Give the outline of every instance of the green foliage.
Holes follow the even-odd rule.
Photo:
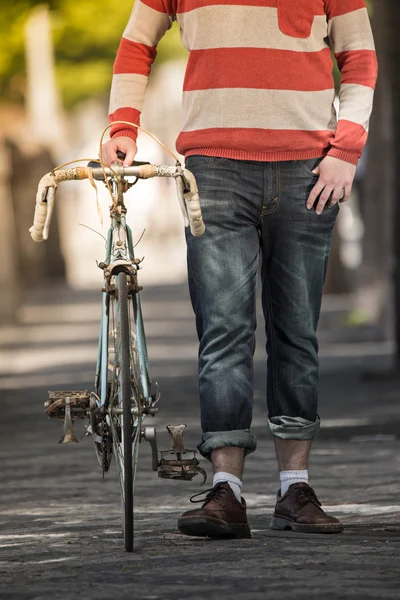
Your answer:
[[[111,80],[113,62],[124,29],[128,20],[133,4],[131,0],[117,3],[113,0],[80,0],[76,3],[69,0],[55,0],[44,3],[51,9],[57,80],[65,106],[70,107],[86,97],[108,94]],[[0,97],[10,101],[22,101],[24,93],[25,68],[24,51],[24,26],[31,10],[38,6],[38,2],[34,0],[16,0],[0,6]],[[186,56],[179,40],[179,29],[176,25],[167,34],[159,45],[157,63],[176,57]]]
[[[18,97],[18,91],[14,88],[19,87],[20,77],[24,70],[23,30],[27,14],[33,2],[25,1],[16,1],[9,3],[0,5],[0,97]]]

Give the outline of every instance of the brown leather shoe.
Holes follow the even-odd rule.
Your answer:
[[[299,482],[291,485],[286,493],[282,497],[278,494],[275,510],[271,521],[270,528],[276,530],[281,530],[290,529],[296,532],[313,533],[340,533],[343,529],[343,524],[336,518],[327,514],[323,511],[314,491],[306,482]]]
[[[178,528],[181,533],[192,536],[199,536],[219,538],[225,537],[238,538],[250,538],[251,534],[246,515],[246,504],[243,498],[239,503],[228,483],[223,482],[218,484],[210,490],[206,490],[207,494],[205,499],[193,500],[198,494],[190,498],[191,502],[204,502],[201,508],[185,512],[178,521]]]

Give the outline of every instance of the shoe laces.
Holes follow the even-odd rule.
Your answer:
[[[214,500],[218,505],[222,506],[219,500],[223,495],[226,490],[218,483],[215,487],[205,490],[194,495],[190,499],[190,503],[202,503],[206,504],[212,500]],[[200,496],[204,496],[197,499],[194,499]]]
[[[305,487],[301,487],[297,488],[299,496],[303,501],[302,503],[305,504],[311,501],[313,504],[319,508],[321,505],[314,491],[311,487],[303,488]]]

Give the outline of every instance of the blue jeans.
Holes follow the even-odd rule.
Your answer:
[[[256,449],[256,438],[250,431],[253,397],[253,360],[256,322],[255,305],[256,278],[260,255],[262,263],[262,303],[266,326],[268,427],[274,436],[285,439],[312,439],[319,427],[319,418],[317,413],[319,366],[316,333],[333,229],[339,207],[326,208],[320,216],[306,208],[306,199],[318,179],[312,172],[322,159],[280,162],[245,161],[195,155],[188,157],[186,164],[197,179],[206,231],[202,237],[192,237],[187,231],[188,269],[189,286],[199,340],[199,388],[203,437],[198,451],[208,459],[212,450],[228,446],[243,447],[248,454]]]

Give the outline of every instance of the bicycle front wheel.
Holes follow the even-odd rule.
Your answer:
[[[115,346],[115,356],[113,374],[113,383],[115,403],[112,404],[122,410],[122,414],[115,416],[111,413],[111,425],[113,432],[113,442],[121,488],[123,519],[123,529],[125,548],[126,552],[132,552],[133,548],[134,529],[133,514],[133,467],[133,437],[137,443],[136,437],[133,426],[132,410],[132,394],[130,344],[131,333],[129,319],[127,274],[120,272],[117,279],[117,302],[114,308],[116,315]]]
[[[130,357],[130,334],[128,300],[127,275],[121,272],[118,276],[118,321],[120,340],[120,366],[119,370],[120,396],[123,411],[122,418],[122,440],[124,459],[124,485],[123,500],[124,536],[125,548],[127,552],[132,552],[133,548],[133,529],[134,525],[133,520],[133,481],[132,438],[133,434],[131,388]]]
[[[110,297],[109,318],[108,371],[109,403],[109,421],[112,437],[113,451],[117,467],[121,490],[123,521],[123,532],[126,551],[131,552],[133,548],[134,532],[133,498],[142,422],[144,418],[143,402],[144,394],[139,363],[139,350],[137,346],[137,339],[141,332],[137,330],[137,299],[135,293],[129,290],[130,278],[122,271],[115,277],[116,293]]]

